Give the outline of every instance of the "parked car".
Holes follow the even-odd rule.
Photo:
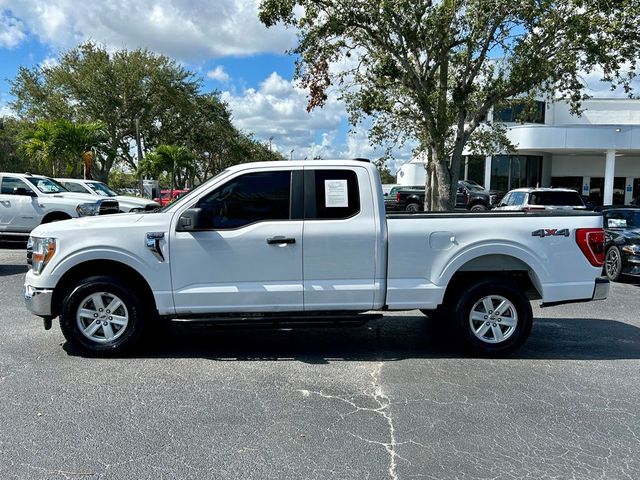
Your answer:
[[[385,215],[378,173],[374,164],[350,161],[313,161],[250,162],[230,167],[157,214],[115,215],[107,219],[81,219],[62,226],[55,224],[42,225],[32,232],[33,258],[25,279],[25,303],[32,312],[43,317],[45,328],[50,328],[53,318],[60,316],[60,327],[70,347],[92,354],[116,354],[132,347],[163,320],[253,324],[351,324],[381,317],[379,311],[422,309],[427,315],[443,307],[459,338],[475,353],[501,357],[523,345],[534,323],[530,299],[541,299],[544,305],[601,299],[608,295],[609,280],[602,276],[605,243],[601,214],[536,215],[506,214],[492,217],[488,229],[486,217],[478,214],[438,213],[419,215]],[[558,228],[558,236],[531,236],[548,227]]]
[[[509,191],[502,199],[495,209],[501,211],[525,211],[532,212],[548,210],[586,210],[586,206],[580,195],[576,190],[560,188],[520,188]]]
[[[170,190],[169,189],[165,190],[161,190],[161,195],[159,198],[155,198],[154,201],[160,203],[164,208],[167,204],[176,200],[181,196],[189,191],[189,189],[173,189],[173,198],[170,198],[171,194]]]
[[[66,178],[56,178],[57,181],[70,191],[89,194],[93,196],[115,198],[119,204],[119,208],[121,212],[133,212],[152,211],[161,207],[158,202],[143,198],[120,195],[103,183],[95,180],[90,180]]]
[[[2,172],[0,176],[0,238],[26,238],[31,231],[39,225],[81,216],[101,215],[118,212],[119,204],[115,199],[97,199],[93,196],[88,194],[70,192],[60,184],[45,176],[28,174],[8,173]]]
[[[461,210],[467,210],[475,212],[485,211],[491,209],[503,195],[503,192],[486,190],[477,184],[462,180],[458,182],[455,208]],[[391,195],[385,198],[385,207],[387,211],[396,211],[419,212],[423,210],[425,191],[424,185],[417,187],[399,187],[391,190],[395,194],[395,198],[389,198]]]
[[[384,196],[385,209],[387,212],[400,211],[404,211],[406,206],[404,203],[400,207],[400,200],[401,196],[397,193],[401,191],[410,192],[409,195],[413,194],[418,195],[422,192],[422,198],[424,198],[425,187],[424,185],[404,186],[398,185],[391,188],[388,194]],[[420,205],[422,204],[422,200],[420,200]]]
[[[464,208],[475,212],[488,210],[494,208],[504,196],[504,192],[497,190],[487,190],[475,182],[466,180],[459,180],[456,199],[456,208]]]
[[[619,280],[622,275],[640,276],[640,208],[634,207],[604,207],[602,211],[604,219],[605,237],[606,241],[605,248],[605,273],[610,280],[615,281]]]

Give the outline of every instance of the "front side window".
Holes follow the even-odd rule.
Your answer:
[[[509,204],[513,206],[516,206],[524,204],[525,196],[526,196],[525,192],[513,192],[511,196],[510,202]]]
[[[261,221],[267,221],[286,220],[290,219],[290,206],[291,172],[286,171],[248,173],[229,181],[201,199],[194,207],[202,209],[202,227],[208,229],[228,229],[237,228]]]
[[[23,189],[27,191],[28,193],[32,191],[29,187],[25,182],[18,178],[12,177],[3,177],[2,180],[1,190],[0,193],[5,194],[14,195],[14,188]]]

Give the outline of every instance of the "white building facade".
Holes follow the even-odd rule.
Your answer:
[[[627,204],[640,195],[640,101],[627,99],[591,99],[584,102],[582,116],[571,115],[568,103],[562,102],[538,102],[538,115],[530,123],[518,124],[513,121],[518,114],[509,108],[498,111],[491,120],[504,122],[508,127],[507,135],[517,150],[508,154],[480,157],[467,155],[459,177],[478,182],[488,189],[510,190],[514,188],[537,186],[574,188],[595,205]],[[421,185],[425,183],[424,160],[416,158],[402,166],[398,172],[398,183],[402,185]]]

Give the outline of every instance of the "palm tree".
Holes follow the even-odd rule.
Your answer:
[[[191,151],[182,146],[172,145],[160,145],[152,152],[148,154],[139,167],[139,174],[148,174],[156,176],[163,172],[169,173],[171,179],[170,194],[169,198],[173,200],[173,194],[175,187],[176,173],[182,178],[182,173],[189,175],[193,175],[195,171],[195,167],[194,162],[195,158]]]

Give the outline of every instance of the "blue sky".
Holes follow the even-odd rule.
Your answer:
[[[377,157],[382,153],[368,144],[365,128],[350,133],[344,106],[334,95],[330,96],[326,106],[311,113],[306,113],[306,93],[293,82],[294,58],[284,52],[295,45],[295,31],[279,27],[267,29],[257,19],[257,0],[114,0],[108,2],[82,2],[74,0],[0,0],[0,115],[10,114],[9,80],[15,77],[19,66],[31,67],[54,61],[60,52],[73,47],[86,40],[91,40],[113,49],[142,47],[172,57],[203,78],[205,91],[218,90],[231,109],[235,125],[247,132],[253,133],[256,139],[268,142],[271,137],[273,146],[288,157],[309,158],[319,155],[323,158]],[[398,156],[407,159],[411,154],[407,149]]]

